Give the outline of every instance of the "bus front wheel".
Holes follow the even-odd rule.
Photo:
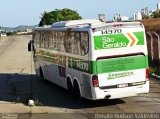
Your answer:
[[[39,69],[40,76],[43,81],[46,82],[46,79],[45,81],[43,71],[41,66]]]

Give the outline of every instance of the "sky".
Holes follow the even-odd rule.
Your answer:
[[[44,11],[48,12],[57,9],[69,8],[70,9],[75,10],[85,19],[98,19],[98,14],[105,14],[106,18],[106,20],[111,20],[113,17],[115,13],[119,13],[124,16],[132,17],[132,14],[136,12],[141,10],[143,8],[148,7],[149,10],[155,10],[158,2],[160,2],[160,0],[0,0],[0,26],[11,27],[15,27],[21,25],[35,25],[39,24],[40,19],[41,15]]]

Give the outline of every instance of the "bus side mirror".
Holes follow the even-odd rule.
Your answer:
[[[32,50],[32,41],[30,40],[28,44],[28,52],[31,52]]]

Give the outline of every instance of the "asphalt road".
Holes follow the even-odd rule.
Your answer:
[[[141,113],[160,113],[160,81],[152,78],[150,80],[150,93],[146,94],[142,94],[134,97],[125,98],[121,99],[108,100],[92,101],[84,99],[80,101],[73,100],[68,96],[67,91],[51,83],[45,84],[39,77],[35,75],[34,67],[32,59],[32,54],[27,51],[27,44],[31,38],[31,36],[13,36],[11,37],[7,37],[0,40],[0,112],[3,114],[0,114],[0,119],[6,117],[10,118],[11,117],[17,119],[52,119],[50,118],[58,119],[56,118],[71,119],[79,118],[84,119],[97,118],[102,119],[103,115],[98,115],[102,113],[106,114],[110,114],[109,117],[105,116],[105,118],[109,118],[113,118],[115,113],[119,113],[122,114],[126,113],[130,113],[130,118],[136,115],[132,114]],[[27,103],[30,98],[34,99],[36,106],[27,106]],[[160,115],[153,115],[155,116],[160,118]],[[124,118],[125,115],[120,115]]]

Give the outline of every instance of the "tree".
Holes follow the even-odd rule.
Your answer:
[[[156,11],[151,14],[151,18],[160,18],[160,11],[158,12]]]
[[[45,11],[41,14],[42,18],[41,16],[41,21],[39,22],[39,26],[47,25],[51,25],[52,23],[61,21],[74,20],[82,19],[82,17],[77,13],[78,12],[70,9],[64,8],[65,9],[60,10],[62,9],[55,9],[54,11],[48,12]]]
[[[149,19],[149,16],[145,15],[142,15],[142,19]]]

